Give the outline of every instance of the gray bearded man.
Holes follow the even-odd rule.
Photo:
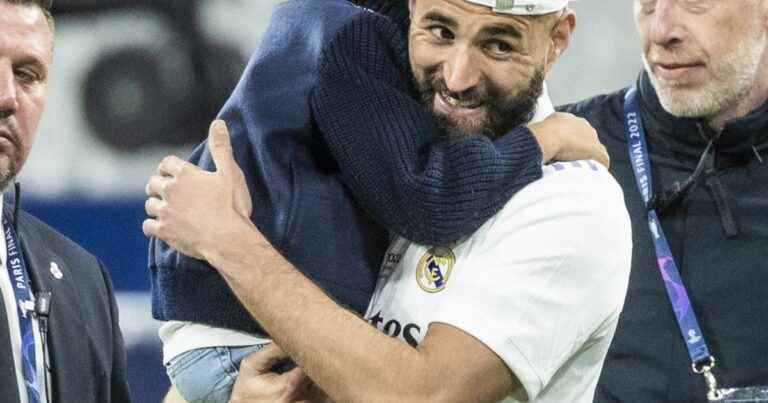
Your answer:
[[[702,402],[721,397],[716,388],[768,386],[768,367],[761,359],[768,356],[768,328],[764,319],[768,316],[768,214],[768,167],[765,163],[768,147],[768,0],[634,0],[634,18],[641,41],[645,69],[633,87],[563,108],[587,119],[596,127],[612,158],[611,170],[624,190],[634,232],[633,266],[627,301],[597,392],[597,402]],[[727,391],[734,401],[768,402],[768,391]],[[641,127],[645,135],[645,145],[639,140]],[[637,184],[648,194],[646,201]]]
[[[301,369],[281,376],[267,372],[282,352],[274,346],[245,359],[231,401],[291,401],[311,398],[361,402],[496,401],[590,402],[622,308],[629,275],[632,236],[621,190],[605,169],[591,160],[545,165],[543,176],[511,198],[504,208],[471,236],[449,245],[417,245],[403,238],[393,239],[365,320],[338,305],[280,255],[249,220],[251,213],[243,175],[234,160],[225,123],[217,120],[212,126],[208,142],[218,171],[206,172],[177,158],[166,158],[148,185],[146,233],[164,240],[183,253],[207,260],[222,275],[242,303]],[[411,0],[408,38],[410,66],[425,106],[451,137],[460,138],[481,133],[494,139],[518,124],[541,119],[554,112],[543,90],[543,78],[569,44],[576,17],[565,0],[497,1]]]

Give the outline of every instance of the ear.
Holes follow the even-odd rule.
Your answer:
[[[412,16],[413,12],[415,6],[416,0],[408,0],[409,11]]]
[[[544,71],[549,72],[554,64],[561,55],[566,51],[570,44],[573,32],[576,26],[576,15],[574,11],[567,8],[557,20],[550,35],[551,45],[548,52]]]

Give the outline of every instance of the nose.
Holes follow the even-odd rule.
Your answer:
[[[18,101],[16,91],[16,84],[12,68],[6,63],[0,62],[0,119],[4,119],[14,114],[18,108]]]
[[[676,0],[658,0],[655,8],[653,14],[649,16],[647,23],[650,25],[647,27],[648,39],[654,44],[665,47],[672,47],[683,41],[684,31],[682,24],[682,16]]]
[[[446,85],[449,91],[458,93],[463,92],[476,86],[479,82],[482,74],[472,57],[470,49],[464,48],[459,48],[450,54],[448,59],[443,66],[443,74]]]

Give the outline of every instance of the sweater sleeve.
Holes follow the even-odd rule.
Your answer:
[[[496,141],[480,135],[461,140],[450,140],[439,131],[429,114],[413,96],[406,42],[396,25],[373,13],[365,13],[346,25],[326,47],[319,66],[319,81],[310,100],[315,119],[331,152],[339,165],[346,183],[357,201],[381,224],[391,231],[410,240],[424,244],[443,244],[454,241],[475,231],[490,217],[497,213],[516,192],[542,176],[542,155],[538,144],[527,127],[517,127]]]

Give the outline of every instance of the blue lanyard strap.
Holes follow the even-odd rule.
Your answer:
[[[673,257],[669,244],[662,228],[655,210],[649,208],[647,213],[649,229],[652,235],[658,266],[682,336],[687,348],[694,370],[699,374],[701,370],[708,372],[714,365],[714,358],[711,356],[678,269]],[[648,150],[638,104],[637,89],[633,87],[627,93],[624,100],[625,126],[629,155],[638,188],[647,207],[653,194],[650,154]]]
[[[7,250],[6,265],[17,303],[18,315],[21,340],[22,371],[30,403],[40,403],[40,391],[36,368],[36,349],[33,329],[33,308],[31,284],[29,280],[26,264],[14,229],[4,214],[2,219]]]

